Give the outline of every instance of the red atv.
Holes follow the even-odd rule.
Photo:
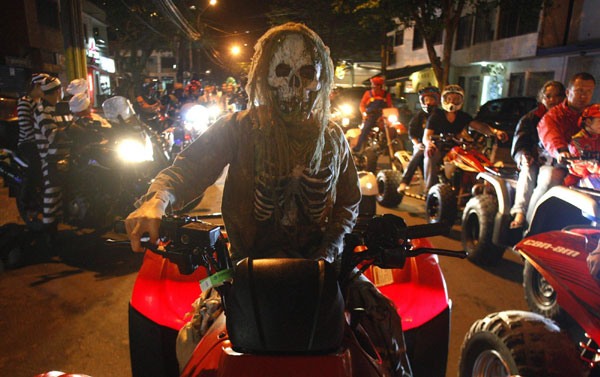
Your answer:
[[[590,274],[586,261],[588,254],[597,247],[600,239],[600,228],[589,225],[568,226],[559,231],[551,231],[534,235],[524,239],[515,246],[515,250],[525,259],[523,282],[526,300],[532,312],[510,311],[490,314],[486,318],[476,321],[466,335],[462,345],[459,376],[510,376],[514,375],[531,376],[600,376],[600,287]],[[600,197],[597,192],[589,191],[587,199],[589,205],[569,210],[567,201],[564,205],[557,205],[554,218],[577,216],[597,222]],[[560,204],[559,198],[568,198],[570,189],[573,195],[579,194],[577,190],[557,187],[548,192],[549,196],[543,204]],[[555,221],[546,215],[542,220]],[[581,196],[578,201],[585,202],[585,197]],[[537,226],[534,220],[532,227]]]
[[[344,281],[355,266],[359,266],[384,295],[394,302],[401,317],[407,345],[407,352],[414,376],[445,376],[449,338],[450,306],[443,275],[436,254],[463,257],[465,253],[434,249],[424,237],[441,233],[441,225],[426,225],[407,227],[402,219],[392,215],[385,215],[371,219],[363,232],[356,231],[346,237],[341,270],[339,276],[328,263],[310,260],[284,259],[243,260],[232,271],[225,240],[219,228],[190,217],[164,217],[161,227],[162,247],[147,252],[135,284],[129,310],[129,333],[133,376],[264,376],[268,375],[305,376],[391,376],[390,372],[360,324],[360,311],[345,312],[339,281]],[[226,315],[221,314],[200,341],[187,365],[182,366],[180,375],[175,353],[175,342],[178,331],[190,318],[186,316],[201,292],[198,282],[209,275],[211,281],[226,280],[219,288]]]
[[[453,224],[456,219],[458,211],[462,211],[472,194],[472,187],[476,182],[478,173],[495,169],[490,160],[481,152],[482,148],[479,143],[458,138],[452,135],[434,135],[432,138],[438,149],[448,151],[443,160],[442,168],[439,175],[441,181],[429,189],[426,198],[426,212],[428,223],[434,223],[445,221],[449,224]]]

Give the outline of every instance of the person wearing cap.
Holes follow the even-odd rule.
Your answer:
[[[597,182],[600,171],[599,160],[600,162],[600,104],[592,104],[584,110],[578,122],[581,129],[578,133],[573,136],[569,145],[569,151],[572,157],[588,161],[584,166],[569,166],[569,170],[570,174],[565,178],[565,185],[569,186],[578,184],[581,179],[589,178]]]
[[[600,104],[592,104],[583,111],[578,123],[581,129],[578,133],[573,136],[569,145],[569,151],[572,156],[589,161],[585,166],[579,166],[576,172],[572,166],[569,169],[570,174],[565,178],[565,185],[576,185],[582,179],[589,179],[596,185],[599,181],[598,177],[600,174]],[[591,275],[598,284],[600,284],[600,241],[597,247],[587,256],[586,261]]]
[[[87,94],[88,92],[88,84],[86,79],[82,78],[78,78],[71,81],[68,86],[66,90],[69,94],[73,96],[77,94],[83,93]]]
[[[423,138],[423,143],[425,146],[425,156],[424,160],[426,192],[427,193],[431,187],[437,183],[437,173],[443,157],[447,151],[438,149],[432,139],[432,135],[461,135],[469,140],[470,136],[466,132],[468,127],[486,135],[492,135],[503,141],[509,140],[507,134],[503,131],[495,129],[484,123],[475,120],[468,114],[461,110],[464,99],[464,90],[458,85],[448,85],[443,89],[441,98],[442,102],[442,108],[435,108],[429,118],[427,124]]]
[[[56,236],[58,218],[62,212],[62,195],[58,172],[58,162],[68,153],[70,141],[66,135],[66,130],[72,121],[72,116],[60,116],[56,114],[56,105],[62,97],[62,89],[60,80],[54,77],[46,76],[41,83],[42,97],[34,112],[34,125],[36,141],[41,160],[43,183],[43,222],[52,244]]]
[[[422,168],[424,157],[424,145],[422,140],[427,121],[433,110],[439,106],[441,93],[437,87],[429,86],[419,90],[419,99],[422,110],[417,113],[411,120],[408,128],[409,136],[413,144],[413,151],[411,159],[403,175],[400,185],[397,190],[402,198],[411,181],[414,174],[418,168]]]
[[[383,77],[377,76],[370,79],[372,89],[365,91],[359,106],[361,112],[363,116],[363,126],[356,145],[353,149],[353,152],[359,152],[363,144],[367,138],[371,130],[375,125],[377,121],[382,114],[382,110],[387,107],[392,107],[391,95],[383,89],[384,81]]]
[[[27,190],[32,187],[28,184],[33,181],[39,176],[40,170],[40,159],[35,140],[34,131],[34,109],[40,103],[42,95],[41,83],[47,75],[43,73],[36,73],[31,76],[28,85],[27,94],[21,97],[17,103],[17,111],[19,130],[18,136],[17,151],[18,156],[23,159],[28,163],[28,167],[25,173],[24,177],[26,181],[23,185]]]
[[[537,185],[532,194],[527,213],[527,219],[531,220],[534,215],[536,204],[545,193],[552,187],[562,183],[568,172],[562,163],[571,156],[568,146],[572,138],[580,129],[578,122],[583,111],[591,102],[595,87],[595,79],[590,73],[580,72],[571,77],[566,93],[566,100],[547,111],[538,124],[537,129],[539,136],[545,150],[553,159],[552,165],[542,166],[538,174]]]
[[[538,123],[547,111],[560,103],[565,97],[565,88],[563,84],[557,81],[548,81],[543,85],[538,94],[539,105],[521,118],[517,124],[512,143],[511,154],[519,169],[519,173],[516,187],[514,204],[510,211],[513,218],[510,224],[511,229],[521,228],[525,226],[528,207],[533,191],[537,183],[539,168],[552,162],[552,157],[547,154],[541,146],[537,128]]]

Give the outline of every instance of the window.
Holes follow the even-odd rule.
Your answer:
[[[464,16],[460,18],[459,24],[457,29],[456,38],[455,50],[459,50],[470,46],[471,44],[473,18],[472,14],[467,16]]]
[[[413,37],[413,44],[412,49],[415,50],[421,49],[423,46],[423,38],[419,30],[415,27],[413,27],[413,32],[414,30]]]
[[[394,65],[395,63],[394,42],[394,36],[389,36],[387,37],[386,38],[386,65]]]
[[[87,24],[83,24],[83,28],[84,42],[84,46],[87,46],[89,39],[88,35],[88,31]]]
[[[396,30],[394,38],[394,45],[397,46],[403,45],[404,35],[404,30]]]
[[[528,96],[536,97],[539,91],[546,82],[554,79],[555,74],[554,71],[545,71],[541,72],[530,72],[526,80],[525,91],[525,95]]]
[[[506,6],[507,5],[500,7],[500,12],[498,34],[498,39],[507,38],[530,33],[537,32],[538,27],[540,12],[526,3],[518,3],[518,5]]]
[[[36,6],[38,22],[40,24],[47,27],[58,30],[60,29],[59,25],[59,20],[58,5],[56,1],[50,0],[36,0]]]
[[[175,57],[163,57],[165,56],[161,57],[161,68],[164,69],[173,69],[173,67],[176,63],[176,61]]]
[[[524,92],[525,73],[511,73],[509,81],[509,97],[523,96]]]
[[[475,18],[475,30],[473,36],[473,44],[485,42],[493,40],[495,31],[494,27],[496,19],[496,8],[491,9],[489,8],[482,8],[477,10]]]

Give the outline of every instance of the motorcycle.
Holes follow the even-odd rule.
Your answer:
[[[62,187],[64,223],[78,227],[101,229],[112,224],[115,217],[127,215],[132,209],[136,199],[145,193],[152,179],[159,171],[167,166],[169,160],[160,137],[145,124],[137,119],[128,101],[122,97],[114,97],[103,102],[104,113],[111,124],[110,128],[95,126],[95,121],[88,124],[83,131],[77,132],[78,140],[72,144],[70,154],[56,163]],[[9,190],[9,195],[16,198],[17,207],[22,218],[28,227],[33,230],[42,230],[42,191],[41,182],[33,183],[25,182],[26,162],[18,158],[14,152],[4,149],[0,155],[0,171]]]
[[[463,209],[472,195],[472,189],[476,182],[477,174],[489,171],[497,171],[497,169],[485,155],[480,152],[481,146],[476,142],[456,137],[452,135],[433,135],[432,139],[438,149],[446,152],[439,176],[440,182],[432,186],[426,194],[426,215],[429,223],[435,223],[444,221],[450,224],[454,223],[458,211]]]
[[[435,254],[465,258],[465,253],[432,248],[426,237],[448,230],[438,223],[407,227],[402,219],[390,214],[374,218],[346,238],[339,275],[326,262],[297,259],[242,260],[232,271],[225,237],[217,227],[191,217],[163,217],[160,246],[145,245],[148,249],[134,287],[129,309],[130,350],[133,376],[181,375],[256,376],[283,374],[290,376],[390,376],[390,372],[361,325],[363,309],[345,312],[341,293],[346,279],[357,265],[384,295],[394,302],[401,318],[410,362],[415,376],[445,376],[449,336],[450,306],[444,279]],[[186,365],[178,366],[175,351],[175,342],[179,329],[191,319],[185,315],[192,310],[192,304],[207,286],[214,286],[220,293],[226,315],[221,314],[203,336]]]

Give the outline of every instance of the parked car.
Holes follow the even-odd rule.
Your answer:
[[[537,106],[537,101],[535,97],[510,97],[491,100],[482,105],[475,116],[476,120],[486,123],[495,128],[499,129],[508,133],[511,138],[514,133],[517,123],[521,117]]]

